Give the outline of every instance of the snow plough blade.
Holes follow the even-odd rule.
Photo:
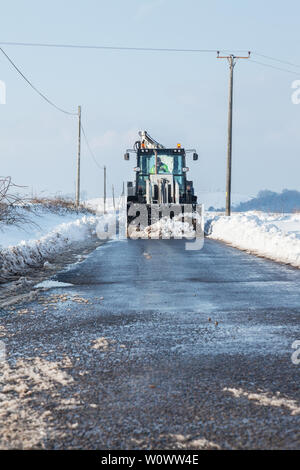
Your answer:
[[[132,202],[127,202],[127,225],[126,236],[129,238],[154,238],[167,239],[172,238],[176,239],[185,238],[198,238],[203,236],[203,228],[202,205],[196,204],[139,204]]]

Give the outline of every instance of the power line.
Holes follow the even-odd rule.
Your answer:
[[[4,55],[13,67],[22,77],[36,93],[37,93],[49,104],[61,112],[70,115],[77,115],[77,113],[67,111],[62,108],[58,106],[48,98],[31,83],[31,82],[22,72],[12,60],[5,52],[0,46],[0,50]]]
[[[81,127],[82,133],[83,135],[88,149],[91,156],[95,163],[98,167],[99,169],[103,170],[104,167],[99,164],[95,156],[93,151],[92,150],[90,145],[85,131],[81,123]]]
[[[186,48],[165,48],[143,47],[112,46],[94,45],[72,44],[45,43],[39,43],[17,42],[6,42],[0,41],[0,45],[11,46],[34,47],[62,48],[85,49],[113,50],[128,51],[138,51],[161,52],[179,52],[212,53],[216,53],[218,49],[196,49]],[[234,52],[247,52],[249,51],[243,50],[234,50]],[[219,50],[222,52],[228,52],[228,50]]]
[[[297,68],[300,68],[300,66],[299,64],[295,64],[291,62],[287,61],[277,58],[265,55],[255,52],[253,52],[254,55],[271,60],[276,61],[280,63],[286,64]]]
[[[252,62],[263,66],[270,68],[278,70],[292,74],[299,76],[299,72],[294,71],[282,68],[269,64],[251,59],[249,59],[251,63]]]
[[[31,47],[60,48],[85,49],[105,50],[130,51],[137,51],[160,52],[177,52],[182,53],[186,52],[191,53],[215,53],[219,51],[216,49],[209,49],[187,48],[161,48],[157,47],[115,46],[109,46],[89,44],[80,44],[58,43],[42,43],[22,42],[18,42],[0,41],[0,45],[10,46]],[[285,60],[270,56],[255,51],[251,54],[274,61],[275,61],[295,67],[300,68],[300,65]],[[249,52],[246,50],[231,50],[231,52],[240,53]],[[226,49],[219,49],[220,52],[228,53],[230,51]]]

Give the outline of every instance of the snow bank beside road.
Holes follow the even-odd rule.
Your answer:
[[[66,223],[74,222],[86,215],[93,215],[86,210],[84,211],[69,210],[61,207],[49,208],[41,204],[28,204],[30,205],[17,207],[13,210],[21,217],[21,223],[6,224],[5,221],[0,221],[0,250],[7,247],[16,245],[22,242],[40,238],[46,235],[61,224]]]
[[[296,214],[268,214],[254,211],[245,213],[234,213],[229,217],[206,214],[205,232],[209,238],[225,242],[237,248],[280,262],[286,263],[296,267],[300,268],[300,215]]]
[[[25,272],[28,267],[37,266],[42,266],[44,262],[59,253],[63,251],[74,242],[81,242],[95,234],[96,227],[100,217],[92,216],[79,216],[76,220],[63,223],[55,227],[45,235],[38,238],[23,240],[15,245],[9,245],[7,235],[4,230],[2,238],[7,246],[0,247],[0,279],[6,280],[9,275]],[[22,232],[19,228],[20,235],[27,235],[27,238],[30,237],[29,232]],[[43,220],[39,220],[40,224],[43,224]]]

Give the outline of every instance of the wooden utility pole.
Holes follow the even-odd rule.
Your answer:
[[[77,170],[76,189],[76,195],[75,199],[76,207],[78,207],[80,202],[80,166],[81,146],[81,106],[78,106],[78,143],[77,162]]]
[[[232,163],[232,120],[233,98],[233,73],[234,67],[236,62],[232,56],[230,56],[229,61],[230,70],[229,91],[229,97],[228,120],[228,131],[227,154],[227,162],[226,185],[226,215],[230,217],[231,211],[231,185]]]
[[[114,185],[112,185],[112,191],[113,205],[114,211],[115,209],[115,200],[114,189]]]
[[[103,211],[105,215],[106,213],[106,166],[104,166],[104,193],[104,198]]]
[[[231,212],[231,185],[232,163],[232,124],[233,102],[233,72],[237,59],[250,59],[250,52],[248,52],[248,56],[245,57],[241,56],[236,56],[232,54],[228,56],[220,56],[218,51],[217,58],[223,59],[227,59],[229,63],[230,72],[229,87],[229,97],[228,120],[228,131],[227,154],[227,163],[226,186],[226,216],[230,216]]]

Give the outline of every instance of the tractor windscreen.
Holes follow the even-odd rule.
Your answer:
[[[182,171],[183,161],[182,155],[178,154],[172,154],[168,153],[158,152],[157,159],[157,170],[155,167],[155,156],[154,152],[146,154],[141,154],[140,157],[139,167],[141,168],[140,175],[143,176],[154,174],[157,172],[157,174],[165,174],[182,175]]]

